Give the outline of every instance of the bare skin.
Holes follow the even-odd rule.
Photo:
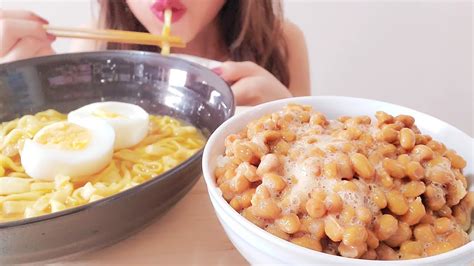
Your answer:
[[[227,61],[214,71],[225,80],[230,83],[239,105],[254,105],[265,102],[289,97],[310,95],[310,85],[308,55],[307,49],[303,34],[298,27],[290,22],[284,22],[284,32],[288,45],[289,56],[288,63],[290,74],[290,83],[288,88],[266,70],[253,62],[237,62]],[[9,62],[39,56],[49,55],[55,53],[51,46],[55,38],[45,32],[41,26],[49,22],[32,12],[20,10],[0,10],[0,33],[2,37],[0,41],[0,63]],[[212,21],[188,41],[186,48],[173,50],[173,52],[192,55],[223,61],[228,57],[225,53],[217,29],[216,21]],[[78,40],[73,43],[70,49],[74,52],[96,50],[101,48],[94,41]]]

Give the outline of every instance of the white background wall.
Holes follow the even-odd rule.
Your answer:
[[[286,0],[284,6],[287,17],[302,29],[306,37],[310,55],[313,95],[342,95],[378,99],[407,106],[433,115],[451,123],[474,136],[472,47],[473,25],[472,26],[473,6],[472,1],[386,1],[382,0],[362,1],[340,1]],[[93,8],[88,0],[71,0],[67,1],[51,0],[0,0],[0,6],[7,8],[19,8],[33,10],[50,20],[50,24],[66,26],[84,25],[90,21]],[[68,40],[60,40],[54,46],[59,51],[67,51]]]
[[[472,24],[472,2],[465,1],[319,1],[289,0],[285,6],[287,16],[303,30],[306,36],[310,54],[313,95],[343,95],[378,99],[407,106],[428,113],[451,123],[472,135],[474,134],[473,115],[473,99],[472,40],[473,33]]]

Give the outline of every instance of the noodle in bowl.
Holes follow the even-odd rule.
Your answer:
[[[197,129],[169,116],[150,116],[146,135],[139,143],[128,148],[119,149],[114,152],[112,157],[103,169],[89,176],[84,176],[75,179],[63,174],[54,176],[51,181],[34,179],[27,174],[19,159],[21,151],[26,139],[33,137],[44,128],[49,125],[65,121],[66,116],[53,110],[48,110],[37,114],[24,116],[18,119],[0,124],[0,149],[4,154],[0,155],[0,172],[4,177],[0,177],[0,208],[0,222],[12,221],[18,219],[28,218],[60,211],[93,202],[129,189],[165,172],[175,167],[183,161],[189,158],[203,147],[205,141],[204,137]],[[73,154],[74,160],[78,160],[77,153]],[[36,161],[41,158],[31,158]],[[44,162],[41,167],[46,167]],[[27,153],[24,148],[23,153]]]
[[[152,133],[136,146],[116,150],[112,153],[114,164],[107,163],[102,173],[110,179],[113,188],[121,192],[99,199],[100,191],[107,191],[110,186],[102,186],[88,178],[86,182],[81,184],[80,179],[72,178],[68,182],[73,183],[73,189],[78,189],[90,182],[91,197],[95,195],[96,201],[81,202],[78,206],[34,217],[0,223],[0,247],[0,264],[50,260],[107,246],[129,236],[147,225],[155,218],[164,214],[191,189],[201,174],[202,149],[198,147],[217,126],[233,115],[235,107],[232,93],[228,85],[210,70],[190,62],[153,53],[130,51],[105,51],[51,56],[36,58],[0,65],[0,122],[11,121],[25,115],[30,116],[51,109],[63,114],[92,103],[114,101],[138,105],[150,114],[150,123],[164,127],[165,131]],[[107,175],[107,171],[121,173],[130,172],[130,181],[135,180],[137,184],[128,189],[114,174]],[[134,163],[138,159],[136,152],[143,148],[138,155],[149,152],[148,156],[163,156],[159,164],[149,162],[153,157]],[[176,130],[178,134],[170,137],[169,142],[160,144],[158,149],[153,148],[154,143],[167,139],[164,135]],[[174,150],[179,145],[181,152],[173,153],[181,159],[176,163],[173,156],[166,156],[170,149]],[[40,142],[55,141],[46,134]],[[56,122],[63,122],[65,115],[54,114],[59,117]],[[25,177],[21,168],[16,168],[17,175]],[[30,182],[54,183],[54,180],[44,181],[35,180]],[[20,161],[16,158],[10,166],[16,167]],[[7,166],[4,172],[13,173],[11,167]],[[187,137],[195,134],[202,135],[196,139]],[[33,174],[41,169],[33,167]],[[196,128],[194,134],[189,126]]]

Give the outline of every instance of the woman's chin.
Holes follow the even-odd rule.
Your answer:
[[[187,29],[181,25],[176,25],[176,27],[173,26],[175,25],[171,25],[171,35],[179,37],[183,42],[187,43],[191,41],[195,38],[196,34],[189,31],[189,29]]]

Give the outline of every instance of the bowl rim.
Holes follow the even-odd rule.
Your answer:
[[[74,52],[70,52],[40,56],[12,61],[10,62],[0,63],[0,70],[13,66],[27,64],[36,63],[41,62],[47,60],[53,60],[58,58],[71,59],[76,57],[87,56],[92,56],[96,55],[101,56],[105,56],[109,54],[114,54],[124,56],[130,55],[141,56],[152,56],[161,58],[167,60],[173,60],[180,61],[184,63],[189,64],[195,67],[206,69],[213,72],[206,67],[194,62],[178,56],[164,56],[157,52],[150,51],[146,51],[132,50],[124,49],[126,50],[106,50],[94,51]]]
[[[138,185],[96,201],[57,212],[34,217],[4,222],[0,222],[0,230],[20,226],[43,222],[56,218],[77,213],[99,207],[120,199],[142,191],[155,184],[171,177],[177,172],[181,171],[197,160],[202,159],[204,146],[187,159],[176,166]],[[235,97],[229,85],[219,76],[209,69],[196,63],[177,57],[167,57],[155,52],[128,50],[108,50],[106,51],[97,51],[73,53],[67,53],[52,55],[30,58],[7,63],[0,64],[0,69],[11,67],[19,67],[16,65],[22,65],[57,59],[58,57],[68,59],[72,56],[76,57],[100,55],[101,56],[106,56],[109,54],[117,55],[118,54],[124,57],[128,55],[149,56],[153,56],[172,61],[177,61],[196,68],[200,71],[207,72],[218,78],[219,82],[223,84],[230,92],[231,100],[229,116],[227,120],[235,114]],[[210,139],[206,138],[206,143]]]
[[[243,117],[252,112],[260,111],[264,112],[276,107],[282,107],[288,103],[300,103],[308,101],[321,100],[331,100],[340,99],[349,101],[368,102],[386,105],[407,110],[417,114],[427,116],[447,125],[452,129],[458,131],[462,134],[471,139],[471,144],[474,148],[474,139],[464,132],[448,123],[428,114],[400,105],[372,99],[340,96],[306,96],[283,99],[258,105],[230,118],[217,128],[208,140],[204,150],[202,161],[203,175],[207,186],[208,194],[211,197],[217,216],[221,209],[222,213],[241,226],[247,231],[256,236],[272,243],[293,253],[301,254],[306,257],[315,259],[325,257],[333,263],[350,264],[392,264],[402,264],[406,265],[435,263],[438,261],[444,261],[449,258],[458,256],[462,254],[467,254],[469,251],[474,252],[474,239],[462,246],[442,254],[421,258],[406,260],[372,260],[348,258],[340,256],[328,254],[308,249],[289,242],[271,234],[247,220],[232,208],[225,200],[215,183],[211,169],[209,164],[211,153],[216,146],[215,143],[221,141],[225,138],[224,131],[238,121]]]

